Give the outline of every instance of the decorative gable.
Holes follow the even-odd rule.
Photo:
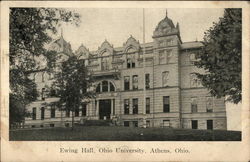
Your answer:
[[[77,55],[81,58],[79,59],[84,59],[89,58],[89,54],[90,54],[89,50],[82,44],[78,49],[76,52],[76,56]]]
[[[128,39],[123,45],[124,47],[124,52],[123,50],[124,53],[133,52],[139,51],[140,47],[139,41],[138,41],[131,35]]]
[[[106,40],[102,43],[101,47],[99,47],[97,52],[98,56],[104,56],[102,55],[108,56],[109,55],[113,55],[114,51],[113,45],[112,45]]]

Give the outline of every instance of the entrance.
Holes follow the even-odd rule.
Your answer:
[[[99,115],[100,119],[110,119],[111,109],[111,100],[109,99],[105,100],[99,100]]]

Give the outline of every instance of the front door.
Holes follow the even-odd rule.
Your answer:
[[[111,100],[109,99],[105,100],[99,100],[99,115],[100,119],[110,119],[111,109]]]

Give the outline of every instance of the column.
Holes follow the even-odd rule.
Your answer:
[[[114,107],[112,106],[114,106],[113,101],[113,99],[111,99],[111,112],[110,117],[112,120],[113,112]]]
[[[95,104],[96,108],[96,115],[99,120],[99,100],[96,100],[96,106]]]

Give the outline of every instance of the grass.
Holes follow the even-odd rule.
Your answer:
[[[210,130],[200,130],[182,129],[160,128],[139,128],[121,127],[99,126],[76,126],[73,131],[69,128],[56,128],[40,129],[18,130],[14,131],[10,131],[10,140],[13,141],[241,141],[241,131]]]

